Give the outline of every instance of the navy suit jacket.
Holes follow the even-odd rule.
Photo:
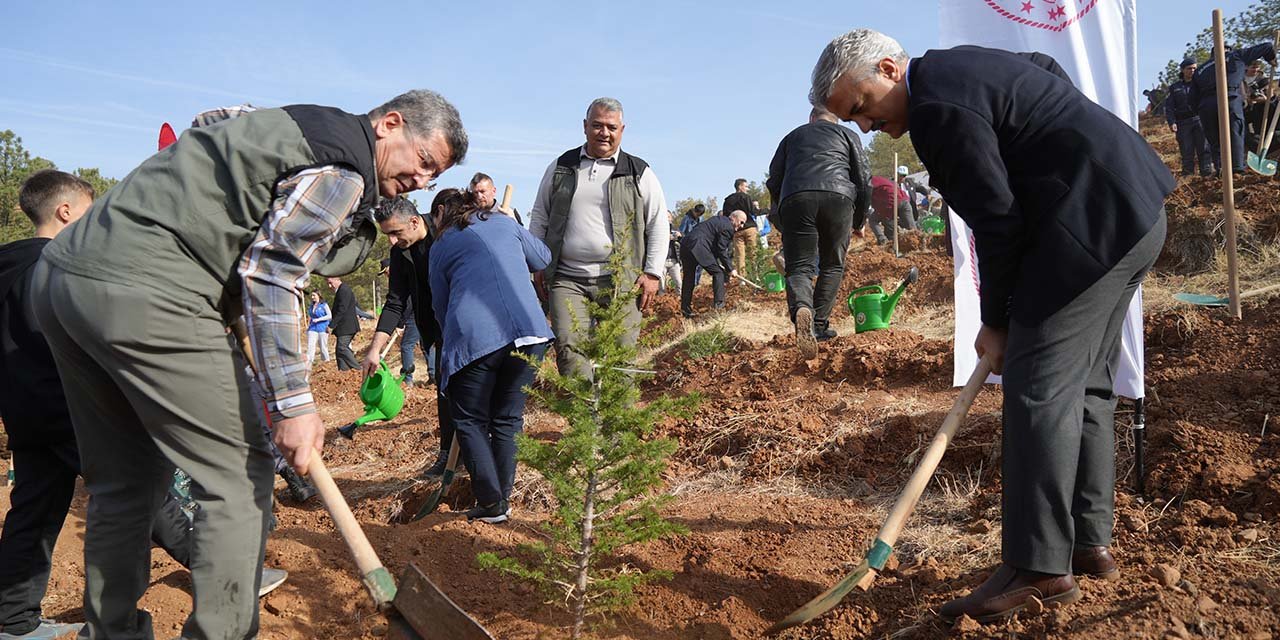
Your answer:
[[[1011,317],[1024,324],[1036,324],[1064,306],[1114,267],[1163,215],[1163,201],[1175,185],[1172,175],[1148,143],[1127,124],[1083,95],[1050,56],[965,46],[947,50],[931,50],[909,64],[909,130],[914,147],[930,175],[930,184],[974,231],[981,281],[981,316],[984,324],[1003,329]]]

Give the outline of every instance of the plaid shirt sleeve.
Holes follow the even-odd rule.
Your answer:
[[[363,192],[363,178],[356,172],[336,166],[323,166],[298,172],[278,185],[276,197],[253,242],[243,254],[238,270],[242,280],[244,315],[258,370],[258,381],[266,396],[267,411],[273,421],[316,412],[316,407],[309,383],[309,373],[302,351],[303,289],[312,270],[319,265],[337,239],[346,218],[356,210]]]

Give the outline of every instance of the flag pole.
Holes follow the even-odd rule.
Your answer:
[[[893,195],[893,205],[891,215],[890,225],[893,232],[893,245],[895,257],[901,257],[899,250],[899,241],[898,237],[900,230],[898,224],[898,210],[899,198],[898,193],[900,188],[897,168],[898,166],[898,155],[895,151],[893,159],[893,164],[891,171],[894,186]]]

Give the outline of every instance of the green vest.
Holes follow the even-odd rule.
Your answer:
[[[360,172],[366,189],[356,210],[365,214],[346,217],[339,239],[316,274],[338,276],[352,271],[363,262],[378,233],[367,211],[377,202],[377,182],[374,167],[374,135],[368,119],[327,107],[296,105],[282,108],[258,110],[211,126],[190,129],[175,143],[149,158],[97,201],[84,217],[51,241],[43,256],[60,268],[79,275],[121,283],[151,285],[163,291],[190,291],[220,309],[226,318],[239,313],[240,279],[237,271],[242,253],[253,242],[276,194],[276,183],[299,171],[316,166],[339,164]]]
[[[644,160],[619,150],[615,169],[607,184],[607,192],[614,241],[625,240],[628,265],[637,275],[642,271],[646,252],[646,220],[644,203],[639,190],[639,179],[648,166]],[[578,147],[567,151],[558,158],[553,176],[548,211],[548,226],[544,240],[550,250],[552,259],[544,274],[547,282],[553,282],[558,264],[576,184],[582,149]]]

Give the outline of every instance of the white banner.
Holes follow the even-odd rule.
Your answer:
[[[1084,94],[1137,129],[1137,85],[1136,0],[940,0],[940,47],[948,48],[964,44],[978,45],[1020,52],[1037,51],[1054,57]],[[976,252],[972,248],[971,234],[954,212],[951,216],[952,242],[955,258],[955,356],[954,385],[962,386],[978,361],[972,345],[981,325]],[[1122,356],[1115,380],[1116,393],[1131,398],[1144,398],[1143,367],[1142,292],[1139,288],[1130,306],[1122,336]]]

